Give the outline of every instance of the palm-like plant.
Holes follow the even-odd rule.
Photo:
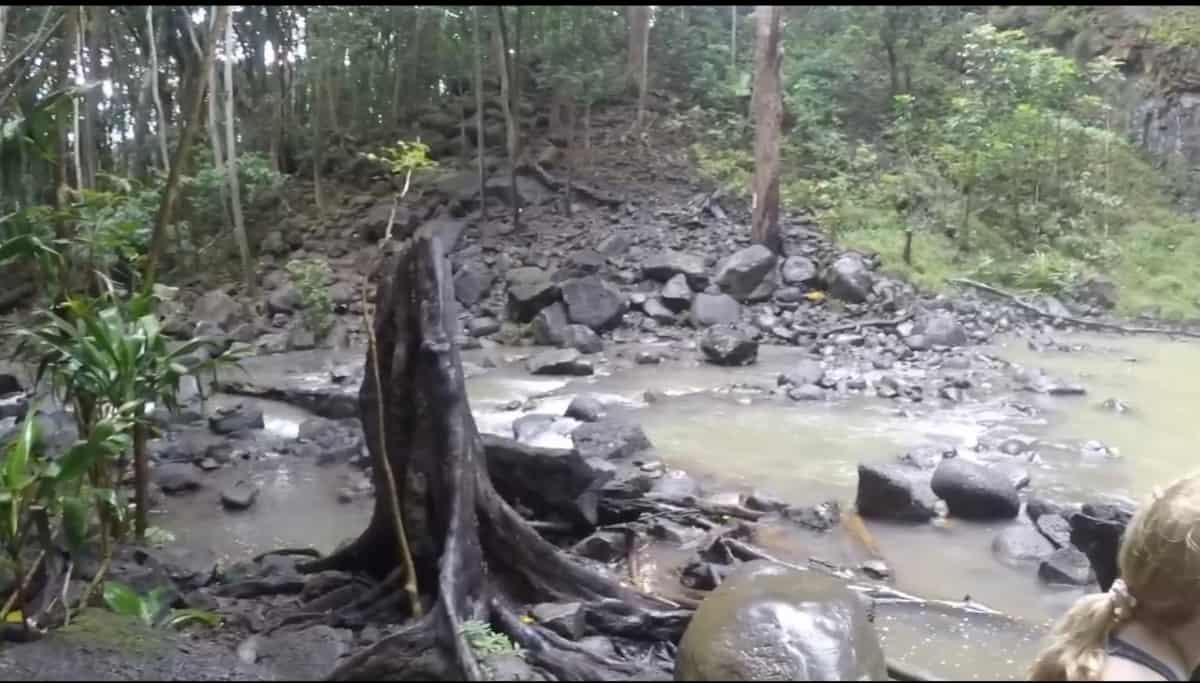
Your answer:
[[[237,361],[239,355],[214,338],[198,338],[173,348],[161,331],[150,295],[138,295],[127,301],[69,299],[56,311],[44,311],[44,324],[25,332],[43,352],[36,380],[48,377],[57,394],[73,407],[80,434],[91,434],[98,421],[124,415],[132,424],[136,498],[135,532],[139,541],[145,538],[149,475],[146,447],[151,407],[158,402],[176,411],[181,379]],[[94,468],[94,485],[107,489],[109,479],[101,463]]]

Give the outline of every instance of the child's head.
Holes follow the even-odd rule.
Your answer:
[[[1170,629],[1191,621],[1200,613],[1200,478],[1199,474],[1180,479],[1139,509],[1124,533],[1118,560],[1120,578],[1108,593],[1090,595],[1080,599],[1054,628],[1049,637],[1049,645],[1038,657],[1032,669],[1033,680],[1098,680],[1104,667],[1106,640],[1111,631],[1122,622],[1135,618],[1151,627]]]

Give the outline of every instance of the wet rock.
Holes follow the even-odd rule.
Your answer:
[[[484,317],[472,319],[467,327],[467,332],[470,337],[481,337],[495,334],[501,330],[501,323],[494,318]]]
[[[1038,576],[1043,582],[1053,585],[1088,586],[1095,582],[1096,578],[1086,555],[1074,547],[1067,546],[1057,549],[1039,565]]]
[[[658,297],[647,301],[643,306],[643,311],[646,316],[655,322],[661,325],[668,325],[676,323],[676,314],[669,308]]]
[[[749,494],[745,501],[745,505],[748,509],[765,512],[770,512],[781,511],[787,508],[788,504],[784,501],[768,494],[756,490]]]
[[[707,327],[715,325],[724,325],[736,323],[740,319],[741,307],[736,300],[725,294],[712,294],[702,293],[695,296],[690,309],[690,320],[695,327]]]
[[[209,426],[212,431],[218,434],[229,434],[249,430],[261,430],[265,427],[262,410],[239,404],[230,408],[220,409],[216,415],[209,417]]]
[[[259,487],[251,484],[247,484],[243,482],[239,483],[222,491],[220,499],[223,507],[228,510],[245,510],[250,508],[254,503],[260,491]]]
[[[1101,590],[1107,591],[1118,575],[1117,559],[1121,538],[1134,512],[1132,508],[1117,504],[1091,503],[1084,505],[1081,511],[1072,515],[1069,519],[1071,526],[1071,543],[1087,556],[1095,573]]]
[[[486,671],[488,680],[497,681],[534,682],[548,680],[542,670],[536,667],[520,655],[506,652],[486,655],[480,658],[481,667]]]
[[[680,274],[671,278],[663,287],[660,294],[660,298],[662,305],[676,313],[687,310],[693,301],[694,295],[684,275]]]
[[[280,680],[324,680],[332,673],[340,658],[349,651],[353,638],[352,632],[346,629],[337,629],[324,625],[317,625],[298,630],[282,629],[261,637],[257,652],[260,665],[273,672]]]
[[[214,323],[226,331],[230,330],[242,312],[241,308],[235,300],[222,290],[216,289],[205,293],[192,307],[192,316],[194,320]]]
[[[823,532],[829,531],[838,525],[841,519],[840,507],[836,501],[829,501],[815,506],[790,507],[785,511],[784,516],[791,521],[799,525],[814,531]]]
[[[862,600],[838,579],[813,572],[801,572],[760,561],[745,564],[700,604],[680,643],[674,678],[679,681],[777,680],[887,680],[883,650]]]
[[[552,282],[548,274],[540,268],[532,267],[512,269],[506,275],[508,282],[507,315],[512,320],[519,323],[529,323],[542,309],[558,300],[560,293],[558,285]]]
[[[935,470],[931,483],[934,493],[946,502],[951,515],[969,519],[1003,519],[1015,517],[1021,508],[1016,488],[1004,474],[995,470],[960,458],[944,459]]]
[[[564,280],[589,276],[598,274],[603,268],[606,262],[606,258],[598,252],[588,249],[584,249],[573,254],[565,266],[559,272],[555,274],[555,278]]]
[[[289,314],[303,308],[303,302],[297,289],[290,284],[272,292],[267,299],[267,310],[270,315],[282,314]]]
[[[599,458],[603,460],[626,458],[653,447],[640,425],[621,420],[604,419],[599,421],[580,425],[570,435],[577,451],[585,458]]]
[[[993,541],[992,548],[994,554],[1003,562],[1010,565],[1019,565],[1023,563],[1038,563],[1050,557],[1055,551],[1055,547],[1031,524],[1024,520],[1001,531]]]
[[[781,274],[783,282],[788,285],[795,285],[810,286],[816,283],[818,273],[816,265],[809,259],[802,256],[790,256],[784,260],[781,269]]]
[[[825,390],[821,387],[814,384],[807,384],[803,385],[790,387],[787,392],[788,397],[794,401],[817,401],[825,399]]]
[[[152,476],[156,484],[167,494],[172,495],[195,490],[201,487],[201,482],[198,476],[198,471],[190,463],[168,463],[154,469]]]
[[[453,281],[456,299],[465,306],[470,307],[484,299],[494,283],[495,277],[491,270],[484,264],[476,262],[470,262],[463,265],[455,275]]]
[[[650,257],[643,264],[642,269],[644,277],[664,283],[676,275],[683,274],[693,290],[702,290],[709,284],[703,256],[682,253],[668,250]]]
[[[553,515],[584,528],[595,526],[597,519],[597,506],[600,488],[612,479],[614,472],[607,464],[594,461],[577,451],[562,449],[540,448],[519,443],[510,439],[484,434],[482,438],[489,473],[498,492],[507,500],[534,507],[533,512],[540,518]]]
[[[1037,495],[1030,495],[1027,500],[1026,505],[1026,514],[1028,518],[1036,524],[1036,523],[1041,516],[1046,514],[1057,515],[1069,520],[1070,513],[1064,505],[1055,502]]]
[[[1041,514],[1034,522],[1039,531],[1057,548],[1062,548],[1070,546],[1071,527],[1067,519],[1059,514]]]
[[[739,300],[746,301],[762,282],[769,272],[776,264],[776,255],[762,244],[755,244],[733,254],[726,259],[719,269],[715,281],[722,291]]]
[[[604,563],[614,562],[625,558],[628,548],[626,534],[620,531],[597,531],[574,545],[571,551],[577,555]]]
[[[651,522],[648,532],[650,536],[656,539],[670,543],[680,545],[696,540],[704,533],[700,530],[692,527],[679,524],[665,518],[657,518]]]
[[[584,634],[586,625],[584,620],[585,614],[582,604],[577,602],[569,603],[543,603],[535,606],[531,609],[530,613],[537,623],[570,640],[579,640]]]
[[[655,481],[647,495],[648,497],[669,502],[687,504],[697,499],[700,494],[699,484],[683,470],[671,470]]]
[[[565,416],[571,418],[584,422],[594,422],[600,419],[604,413],[604,408],[602,403],[598,399],[593,396],[585,395],[578,395],[571,402],[565,412]]]
[[[567,326],[564,333],[563,346],[573,349],[584,354],[595,354],[603,350],[603,341],[594,331],[583,325],[574,324]]]
[[[582,359],[579,351],[572,349],[563,349],[540,353],[530,358],[527,362],[527,368],[532,375],[552,375],[585,376],[593,374],[593,368],[590,362]]]
[[[801,360],[796,366],[779,374],[777,378],[777,384],[781,386],[801,386],[820,383],[825,374],[825,370],[819,361],[811,360]]]
[[[547,431],[559,420],[558,416],[543,414],[528,414],[515,420],[512,427],[516,441],[532,445],[538,436]]]
[[[561,286],[562,296],[566,306],[567,316],[572,323],[580,324],[596,331],[604,331],[612,328],[619,324],[624,313],[626,305],[623,297],[620,292],[597,276],[589,276],[566,281]]]
[[[1096,440],[1089,440],[1082,445],[1080,449],[1081,454],[1084,458],[1097,459],[1106,459],[1119,457],[1119,452],[1116,448],[1110,447]]]
[[[725,326],[715,326],[707,329],[701,336],[699,347],[706,360],[711,363],[724,366],[739,366],[752,364],[757,361],[758,343],[736,328]]]
[[[863,562],[859,568],[869,577],[878,580],[887,580],[891,575],[891,571],[887,564],[881,560],[875,559]]]
[[[559,346],[563,345],[568,324],[569,324],[565,307],[560,302],[554,302],[537,313],[532,322],[531,329],[535,343],[540,345],[551,346]]]
[[[892,464],[873,465],[859,464],[858,469],[858,485],[855,506],[858,513],[865,518],[921,522],[938,517],[937,507],[938,499],[931,488],[929,475],[914,468]]]
[[[875,279],[867,265],[859,255],[852,253],[842,255],[830,265],[824,276],[829,295],[834,298],[853,303],[861,303],[866,301],[872,290]]]
[[[951,312],[938,312],[929,316],[924,322],[921,334],[929,344],[936,346],[955,347],[964,345],[968,342],[966,332]]]

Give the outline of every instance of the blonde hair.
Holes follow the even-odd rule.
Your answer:
[[[1047,639],[1048,644],[1035,660],[1031,670],[1031,680],[1062,680],[1081,681],[1100,680],[1107,659],[1106,644],[1111,631],[1134,617],[1152,627],[1171,628],[1190,621],[1200,609],[1200,472],[1177,481],[1138,510],[1125,531],[1118,557],[1119,578],[1108,593],[1088,595],[1078,600],[1052,630]]]

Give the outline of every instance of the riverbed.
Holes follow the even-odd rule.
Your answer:
[[[1067,502],[1093,498],[1100,493],[1136,499],[1193,467],[1190,423],[1198,407],[1187,377],[1200,366],[1200,345],[1150,338],[1074,335],[1061,338],[1071,351],[1033,351],[1017,338],[976,350],[1008,362],[1038,368],[1088,387],[1086,396],[1053,397],[1023,392],[977,392],[978,399],[955,403],[902,404],[867,396],[798,404],[771,394],[777,374],[802,358],[794,348],[762,347],[757,365],[736,369],[700,364],[692,350],[667,345],[615,347],[592,378],[533,377],[521,362],[530,349],[504,348],[463,352],[470,398],[481,431],[511,436],[513,421],[526,414],[561,415],[574,396],[585,392],[602,400],[610,414],[626,414],[640,422],[655,446],[655,457],[716,487],[763,491],[799,506],[835,499],[846,510],[854,503],[857,464],[889,461],[918,448],[973,450],[978,443],[1016,436],[1035,443],[1022,465],[1031,473],[1031,490]],[[867,524],[900,590],[932,599],[975,601],[1010,614],[1016,621],[970,619],[907,609],[881,609],[876,622],[889,656],[939,676],[978,679],[1022,679],[1046,626],[1085,591],[1044,587],[1034,569],[1006,567],[991,554],[992,539],[1010,523],[972,523],[952,519],[936,525]],[[224,479],[250,478],[264,487],[258,504],[250,512],[232,516],[201,496],[171,501],[159,523],[189,545],[203,545],[231,561],[278,546],[313,545],[327,552],[362,529],[370,513],[369,500],[340,505],[334,493],[350,472],[281,458],[220,472]],[[359,354],[326,352],[255,358],[246,364],[253,378],[323,372],[358,361]],[[810,557],[846,562],[856,560],[856,549],[828,543],[774,538],[773,551],[803,563]],[[303,410],[262,401],[268,428],[285,437],[307,416]],[[568,423],[538,437],[542,446],[569,446]],[[633,365],[636,351],[650,351],[665,356],[660,365]],[[1131,410],[1120,414],[1100,405],[1109,398],[1122,400]],[[1091,441],[1100,442],[1109,452],[1098,457]],[[253,400],[218,396],[220,403]]]

